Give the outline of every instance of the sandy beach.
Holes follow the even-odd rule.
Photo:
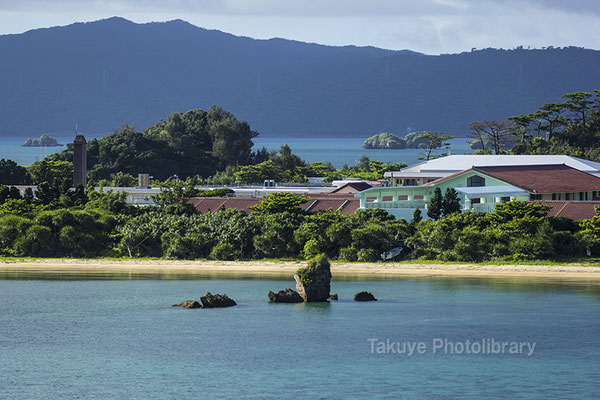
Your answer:
[[[4,260],[0,262],[0,273],[7,274],[39,274],[46,273],[54,275],[87,274],[95,275],[120,274],[129,274],[138,276],[149,275],[158,275],[175,278],[198,275],[214,275],[224,277],[292,277],[295,271],[306,264],[300,261],[210,261],[142,260],[90,260],[68,259],[36,259],[34,260]],[[466,277],[543,278],[567,280],[600,280],[600,267],[582,264],[558,265],[499,265],[453,264],[385,263],[332,263],[331,270],[334,278],[356,278],[360,279],[371,278],[436,277]]]

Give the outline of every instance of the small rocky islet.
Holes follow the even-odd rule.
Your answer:
[[[331,278],[330,263],[327,257],[323,253],[308,261],[307,267],[300,268],[294,276],[296,283],[296,291],[287,288],[276,293],[270,291],[268,294],[269,302],[276,303],[324,302],[338,300],[338,294],[330,294],[331,284]],[[354,301],[376,301],[375,297],[369,292],[360,292],[354,295]]]
[[[338,300],[338,294],[330,294],[331,280],[330,262],[325,255],[319,255],[308,261],[308,266],[299,269],[294,276],[296,283],[296,290],[289,288],[275,292],[269,290],[268,294],[269,303],[282,303],[325,302]],[[193,300],[186,300],[181,303],[172,305],[175,307],[192,309],[205,308],[219,308],[237,306],[236,302],[225,294],[212,294],[206,291],[205,295],[200,298],[200,302]],[[354,295],[354,301],[378,301],[370,292],[363,291]]]
[[[228,297],[227,294],[211,294],[210,292],[206,292],[205,295],[200,298],[200,302],[193,300],[187,300],[179,304],[174,304],[173,307],[187,308],[191,309],[204,308],[221,308],[234,306],[238,305],[234,300]]]
[[[28,138],[22,147],[56,147],[63,146],[63,144],[59,144],[56,139],[48,135],[42,134],[38,139],[34,139]]]
[[[377,301],[377,300],[372,293],[364,291],[363,291],[354,295],[354,301],[364,302],[367,301]]]

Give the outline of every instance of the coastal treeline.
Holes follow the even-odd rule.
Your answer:
[[[0,186],[0,241],[2,255],[44,257],[147,257],[233,259],[306,258],[322,253],[333,259],[352,261],[377,261],[383,251],[403,246],[402,258],[456,261],[551,259],[570,259],[600,252],[600,216],[578,222],[563,218],[547,217],[548,208],[537,203],[513,202],[498,205],[494,213],[460,213],[453,193],[437,193],[427,213],[432,220],[423,220],[419,209],[411,220],[397,219],[382,210],[360,210],[348,217],[331,210],[315,213],[305,212],[299,207],[307,198],[290,194],[271,194],[250,213],[239,210],[219,210],[201,215],[187,201],[190,197],[231,195],[229,188],[209,191],[194,188],[206,182],[247,183],[271,179],[304,182],[308,176],[320,176],[330,180],[352,176],[373,180],[381,178],[385,172],[402,168],[403,164],[384,163],[363,157],[356,166],[344,166],[338,170],[329,164],[304,162],[285,145],[277,152],[251,151],[254,133],[248,125],[214,106],[208,111],[196,110],[183,114],[175,114],[140,133],[130,126],[89,144],[91,172],[89,186],[72,188],[72,148],[24,168],[9,160],[0,160],[0,176],[6,185]],[[600,154],[600,96],[597,90],[593,93],[579,92],[565,95],[566,102],[542,106],[543,113],[515,117],[524,129],[512,152],[570,154],[593,158]],[[132,186],[139,170],[156,174],[165,190],[155,198],[156,206],[138,208],[127,204],[123,193],[104,192],[103,186]],[[36,192],[28,187],[22,194],[14,185],[37,184]]]
[[[575,92],[564,94],[562,102],[545,103],[532,113],[514,116],[505,121],[475,121],[470,124],[473,142],[479,148],[478,153],[485,154],[501,154],[505,153],[516,154],[563,154],[595,161],[600,161],[600,89],[595,89],[591,92]]]
[[[286,193],[275,193],[268,196],[249,213],[234,208],[201,214],[177,195],[165,193],[156,206],[139,208],[126,204],[123,193],[89,191],[76,200],[69,208],[16,199],[7,200],[0,208],[0,241],[3,256],[60,257],[161,257],[177,259],[202,259],[231,260],[240,259],[309,258],[323,253],[332,259],[351,261],[379,261],[381,253],[396,247],[403,247],[402,258],[453,261],[467,261],[556,259],[563,260],[585,256],[588,250],[596,255],[600,253],[600,214],[592,219],[576,222],[565,218],[547,217],[548,207],[537,203],[511,202],[498,205],[494,213],[462,213],[448,209],[435,220],[421,220],[418,211],[412,221],[395,218],[383,210],[365,209],[345,217],[333,209],[314,213],[303,211],[299,206],[308,201],[308,197]]]

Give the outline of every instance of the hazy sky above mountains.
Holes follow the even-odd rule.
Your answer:
[[[473,48],[499,47],[512,48],[520,45],[536,47],[569,45],[600,49],[600,0],[52,0],[0,0],[0,34],[19,33],[32,29],[119,16],[138,22],[160,21],[182,19],[198,26],[256,38],[278,37],[334,45],[356,44],[361,46],[370,45],[391,49],[407,49],[432,54],[461,52]]]

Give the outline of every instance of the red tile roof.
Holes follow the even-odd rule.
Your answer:
[[[308,211],[313,212],[323,211],[329,209],[337,210],[348,203],[351,199],[340,199],[331,198],[327,199],[316,199],[305,204],[302,208]]]
[[[541,165],[519,166],[485,167],[474,167],[473,170],[482,172],[493,177],[535,193],[554,193],[588,191],[600,190],[600,178],[590,174],[562,164],[560,165]]]
[[[350,188],[355,190],[359,192],[369,189],[374,186],[370,184],[365,182],[349,182],[331,192],[332,193],[336,193],[341,192]]]
[[[352,193],[336,193],[330,192],[332,193],[310,193],[306,195],[311,199],[316,198],[327,198],[346,199],[350,199],[354,198],[354,194]]]
[[[552,207],[547,216],[566,217],[574,220],[591,219],[595,214],[595,207],[600,205],[600,201],[541,201],[542,204],[551,206]]]
[[[209,212],[216,212],[222,208],[227,209],[232,208],[241,209],[248,213],[252,211],[249,207],[257,204],[262,200],[261,198],[237,197],[214,197],[210,198],[192,198],[188,201],[193,205],[196,210],[203,214]],[[339,210],[343,216],[354,213],[360,207],[360,199],[347,196],[333,196],[331,197],[319,198],[313,197],[306,203],[300,207],[311,212],[323,211],[328,209]]]
[[[354,199],[349,199],[343,206],[342,204],[341,214],[344,215],[348,215],[352,214],[356,212],[360,206],[360,199],[356,198],[352,198]]]
[[[533,193],[564,193],[584,191],[600,191],[600,178],[590,174],[562,164],[555,165],[502,166],[493,166],[479,167],[475,166],[469,169],[438,179],[427,184],[432,185],[470,171],[476,171],[488,176],[495,178]]]
[[[252,211],[248,208],[259,203],[261,199],[244,197],[207,197],[203,198],[192,198],[188,201],[195,206],[196,210],[203,214],[209,212],[215,212],[223,208],[228,209],[230,208],[241,209],[248,213]]]

